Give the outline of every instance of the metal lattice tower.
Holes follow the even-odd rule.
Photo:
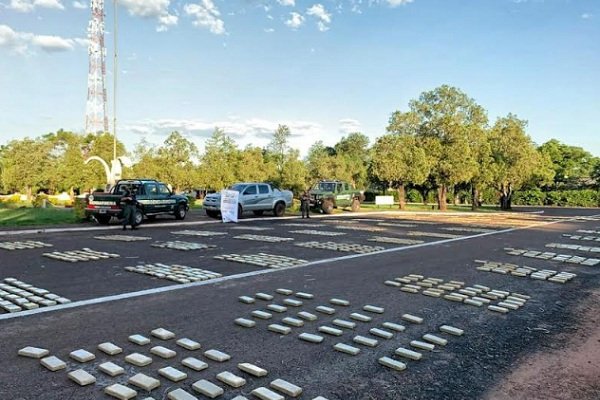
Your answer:
[[[104,24],[104,0],[91,0],[91,19],[88,26],[88,36],[89,44],[88,48],[89,60],[88,87],[86,110],[86,133],[108,132],[107,103],[107,96],[105,87],[106,67],[105,61],[106,55],[106,50],[104,40],[105,27]]]

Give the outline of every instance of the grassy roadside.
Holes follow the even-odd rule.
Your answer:
[[[46,225],[71,224],[79,222],[72,209],[52,208],[43,209],[41,208],[0,208],[0,227],[13,227],[37,225]]]

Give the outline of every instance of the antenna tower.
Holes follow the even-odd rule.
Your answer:
[[[106,112],[107,104],[107,95],[105,87],[106,67],[105,63],[106,51],[104,40],[105,29],[104,20],[104,0],[91,0],[91,19],[88,26],[88,36],[89,44],[88,48],[89,60],[88,87],[86,110],[86,133],[108,132],[108,120]]]

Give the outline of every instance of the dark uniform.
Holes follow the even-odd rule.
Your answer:
[[[310,218],[309,212],[310,206],[310,197],[309,195],[306,191],[302,194],[301,199],[301,207],[302,218]]]
[[[127,225],[131,225],[131,229],[133,230],[137,229],[135,223],[135,218],[137,201],[136,197],[135,192],[131,192],[127,187],[123,196],[120,200],[123,207],[123,230],[126,230]]]

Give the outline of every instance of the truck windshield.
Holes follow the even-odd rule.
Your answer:
[[[313,187],[313,191],[314,190],[329,192],[334,192],[335,190],[335,183],[333,182],[320,182]]]

